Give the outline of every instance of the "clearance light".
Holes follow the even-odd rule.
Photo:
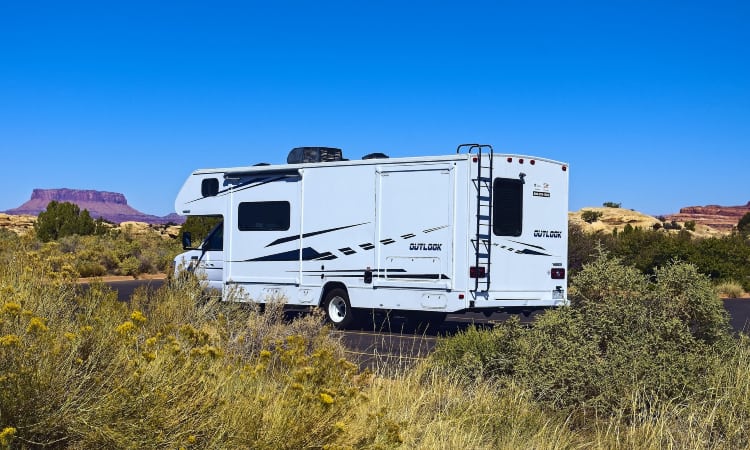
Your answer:
[[[565,269],[563,268],[554,268],[552,269],[551,270],[551,279],[564,279],[565,277]]]
[[[459,300],[463,300],[465,297],[465,295],[463,294],[458,294],[458,298]]]
[[[470,267],[470,278],[485,278],[486,274],[485,269],[485,267],[479,267],[474,266]]]
[[[524,163],[524,159],[522,157],[520,160],[519,158],[519,163],[522,164]]]
[[[530,164],[533,165],[535,165],[535,160],[531,159],[533,160],[530,160]]]
[[[508,163],[511,163],[513,159],[511,158],[513,157],[508,157],[507,160]]]
[[[477,157],[473,157],[472,160],[472,161],[476,163],[477,161],[478,163],[478,159]]]
[[[567,166],[563,165],[562,167],[562,171],[567,171]]]

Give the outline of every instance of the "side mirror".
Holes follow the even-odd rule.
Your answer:
[[[187,250],[192,249],[192,243],[191,234],[188,230],[182,234],[182,244],[183,250]]]

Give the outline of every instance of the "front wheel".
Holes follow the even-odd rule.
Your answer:
[[[344,329],[352,325],[355,319],[353,310],[350,304],[348,295],[345,289],[337,288],[328,292],[323,303],[323,308],[325,312],[326,318],[336,329]]]

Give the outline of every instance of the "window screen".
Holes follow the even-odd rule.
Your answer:
[[[270,201],[268,202],[244,202],[239,204],[238,213],[238,227],[240,231],[281,231],[290,229],[290,206],[289,202],[283,201]]]
[[[493,234],[500,236],[520,236],[522,232],[523,192],[523,182],[519,179],[514,179],[496,178],[493,183]]]

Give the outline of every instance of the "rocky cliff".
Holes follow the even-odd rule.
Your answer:
[[[75,203],[82,210],[87,209],[93,218],[101,217],[111,222],[118,223],[129,221],[142,222],[152,224],[183,223],[185,218],[174,213],[163,217],[143,213],[129,206],[124,195],[120,193],[98,191],[93,190],[55,189],[34,189],[30,200],[18,207],[4,212],[14,215],[36,215],[45,210],[50,201]]]
[[[699,224],[703,224],[721,230],[730,230],[735,227],[741,218],[746,214],[750,212],[750,201],[745,206],[721,206],[717,205],[697,206],[693,206],[681,208],[679,213],[666,216],[667,220],[674,220],[680,222],[692,220]]]

